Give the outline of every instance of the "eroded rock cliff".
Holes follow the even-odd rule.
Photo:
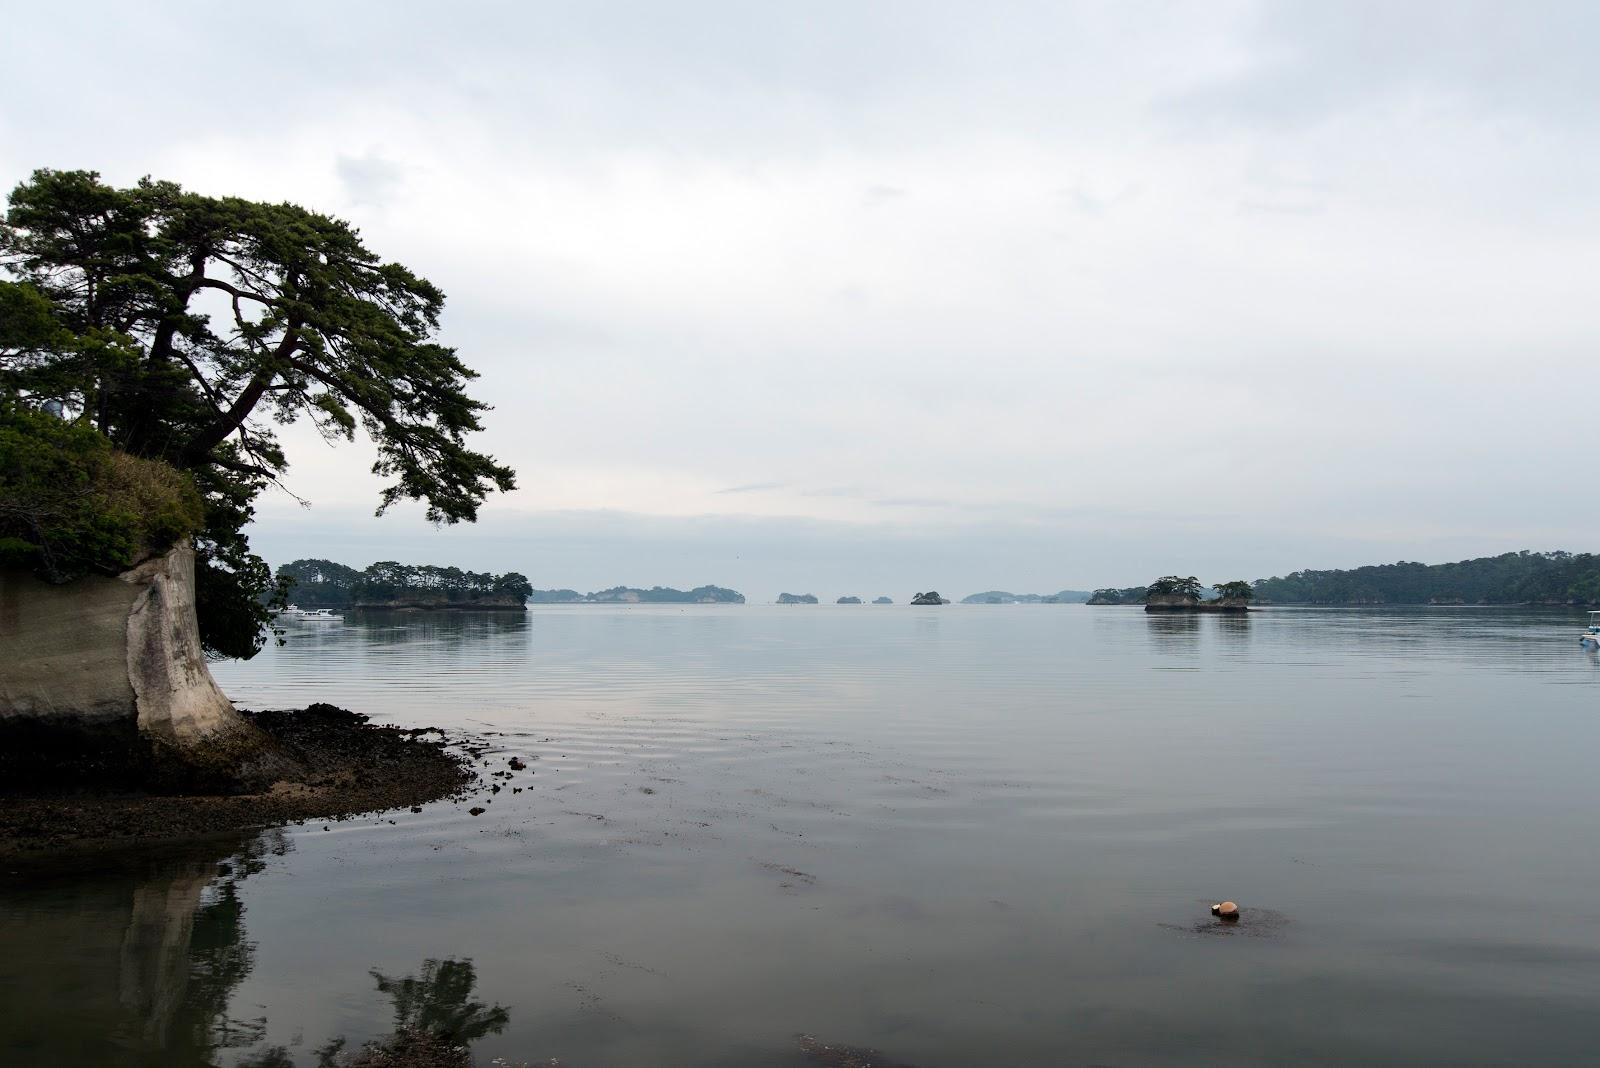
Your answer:
[[[0,571],[0,756],[14,773],[78,771],[159,786],[186,789],[226,790],[256,787],[292,770],[292,764],[263,733],[238,714],[211,677],[200,643],[195,613],[193,550],[185,543],[113,577],[88,576],[57,586],[22,571]]]

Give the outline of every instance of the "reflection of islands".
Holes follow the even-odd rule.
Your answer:
[[[858,605],[863,604],[862,598],[855,596],[842,596],[837,599],[836,604],[843,605]]]
[[[570,589],[532,590],[528,602],[536,604],[618,603],[691,603],[714,604],[719,603],[742,604],[746,601],[743,595],[734,590],[706,584],[687,591],[658,586],[647,590],[622,586],[584,594]]]
[[[1049,604],[1086,603],[1091,595],[1088,591],[1063,590],[1053,594],[1016,594],[1004,591],[987,591],[970,595],[962,599],[962,604]]]
[[[939,595],[937,591],[929,591],[924,593],[920,592],[916,594],[911,601],[912,606],[919,606],[940,605],[950,603]]]
[[[873,605],[892,605],[893,603],[892,599],[886,596],[879,596],[872,601]]]
[[[776,603],[781,604],[818,604],[818,598],[812,594],[806,594],[796,595],[785,592],[779,595]]]

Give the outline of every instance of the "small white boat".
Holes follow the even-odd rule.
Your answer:
[[[287,606],[281,614],[286,618],[304,621],[342,621],[343,616],[327,608],[307,609],[292,604]]]
[[[1580,635],[1580,643],[1590,647],[1600,647],[1600,611],[1589,611],[1590,624]]]

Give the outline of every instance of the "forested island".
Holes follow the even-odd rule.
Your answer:
[[[1205,586],[1194,576],[1167,575],[1143,587],[1097,589],[1086,603],[1093,605],[1142,605],[1147,612],[1214,612],[1237,613],[1247,612],[1249,602],[1256,597],[1250,583],[1238,580],[1215,584],[1210,587],[1217,596],[1209,599],[1204,596]]]
[[[818,598],[814,594],[809,594],[796,595],[785,592],[779,595],[776,603],[781,604],[818,604]]]
[[[1084,603],[1090,600],[1091,594],[1087,591],[1064,590],[1053,594],[1016,594],[1004,591],[987,591],[966,596],[962,599],[961,604],[1053,604]]]
[[[392,561],[377,562],[362,571],[333,561],[321,559],[302,559],[286,564],[275,573],[280,581],[287,580],[286,598],[304,608],[377,609],[522,609],[533,591],[525,576],[514,572],[496,575],[428,565],[407,565]]]
[[[1362,567],[1350,570],[1304,571],[1257,581],[1253,584],[1257,601],[1283,604],[1360,605],[1485,604],[1600,605],[1600,555],[1559,551],[1537,552],[1524,551],[1434,565],[1410,562]]]
[[[1157,579],[1146,588],[1144,608],[1145,612],[1164,612],[1243,613],[1249,611],[1248,604],[1254,595],[1250,583],[1238,580],[1214,584],[1211,588],[1217,593],[1215,598],[1207,599],[1203,596],[1204,586],[1195,576],[1168,575]]]
[[[532,590],[528,601],[537,604],[605,603],[671,603],[744,604],[746,598],[738,591],[713,585],[705,585],[687,591],[658,586],[647,589],[620,586],[585,594],[570,589]]]
[[[710,584],[686,591],[665,587],[645,589],[622,586],[584,594],[572,589],[533,589],[524,575],[512,572],[501,575],[477,573],[450,567],[404,565],[389,561],[377,563],[362,571],[325,559],[300,559],[281,567],[277,577],[291,581],[285,596],[300,606],[310,608],[406,608],[521,609],[526,604],[633,603],[745,603],[742,593]]]

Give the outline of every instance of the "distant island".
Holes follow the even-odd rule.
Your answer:
[[[1172,575],[1159,578],[1147,586],[1122,589],[1108,588],[1095,590],[1087,603],[1093,605],[1143,605],[1146,612],[1164,612],[1247,613],[1249,601],[1255,597],[1251,584],[1238,580],[1212,585],[1217,597],[1208,599],[1203,596],[1204,587],[1194,575],[1185,577]]]
[[[817,596],[810,594],[795,595],[786,592],[780,594],[777,600],[777,604],[819,604]]]
[[[931,591],[924,593],[916,593],[910,603],[915,606],[930,605],[939,605],[949,603],[946,599],[942,598],[936,591]]]
[[[1084,603],[1090,601],[1091,593],[1087,591],[1064,590],[1054,594],[1015,594],[1003,591],[988,591],[972,594],[962,599],[961,604],[1053,604]]]
[[[892,605],[893,601],[889,597],[881,596],[874,599],[872,603],[875,605]]]
[[[685,591],[667,587],[653,587],[648,589],[620,586],[585,594],[569,589],[532,590],[529,597],[530,604],[604,604],[611,603],[642,604],[665,603],[745,604],[745,597],[735,590],[711,585],[707,585]]]
[[[407,565],[385,560],[360,571],[326,559],[300,559],[280,567],[275,578],[286,587],[286,599],[306,608],[467,610],[521,610],[532,591],[526,576],[513,572],[497,575],[429,565]]]
[[[300,559],[280,567],[275,575],[287,584],[287,599],[304,608],[375,609],[430,609],[521,610],[529,602],[537,604],[622,603],[745,603],[738,591],[709,585],[686,591],[663,587],[644,589],[621,586],[586,594],[570,589],[535,590],[519,572],[494,575],[426,565],[405,565],[390,561],[375,563],[363,571],[326,559]]]
[[[842,596],[837,599],[835,603],[841,605],[859,605],[864,603],[860,597],[852,596]]]

